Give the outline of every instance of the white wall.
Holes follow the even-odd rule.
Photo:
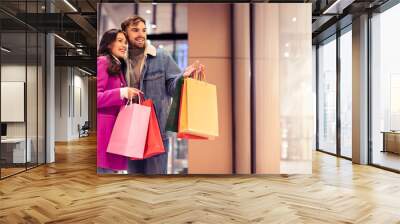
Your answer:
[[[1,81],[13,81],[24,82],[26,83],[25,77],[26,73],[26,68],[24,63],[24,65],[16,64],[11,64],[7,65],[7,64],[1,66]],[[7,136],[10,137],[25,137],[25,123],[27,122],[7,122]],[[30,74],[34,72],[36,75],[36,67],[30,66],[27,67],[28,74]],[[36,97],[36,89],[34,89],[34,93],[32,93],[28,92],[27,94],[28,98]],[[34,119],[29,116],[31,114],[28,114],[28,121],[30,121]],[[7,108],[1,108],[1,110],[7,110]],[[29,102],[33,100],[31,100],[27,99]],[[35,113],[35,117],[36,119],[36,115]]]
[[[81,72],[75,68],[69,67],[56,67],[55,100],[55,141],[67,141],[79,138],[78,128],[78,124],[83,125],[88,119],[88,78],[83,76]],[[80,104],[82,112],[80,114],[79,108]]]
[[[77,70],[75,70],[74,77],[74,83],[73,83],[75,91],[73,94],[75,94],[73,97],[75,101],[75,108],[74,106],[75,113],[72,120],[72,128],[71,133],[73,137],[73,138],[77,138],[79,135],[78,130],[77,128],[78,124],[83,125],[85,121],[88,121],[88,78],[86,77],[81,76],[81,75],[80,71],[77,75]],[[79,90],[80,88],[80,99],[76,97],[78,96],[77,90]],[[79,113],[79,111],[77,107],[78,104],[81,108],[81,113]]]
[[[25,82],[27,94],[26,101],[26,105],[22,109],[24,114],[26,109],[27,120],[23,122],[7,122],[7,137],[12,138],[24,138],[25,134],[30,141],[31,154],[33,163],[36,159],[39,158],[39,163],[44,163],[44,150],[45,145],[44,138],[45,133],[44,128],[45,123],[44,116],[44,97],[44,75],[42,71],[42,67],[38,67],[30,65],[26,67],[25,64],[3,64],[1,67],[1,81],[12,81]],[[1,108],[1,110],[11,110],[11,108]],[[25,79],[27,76],[27,82]],[[7,97],[6,95],[1,97]],[[37,152],[39,155],[37,158]]]
[[[68,72],[68,67],[56,67],[55,70],[55,141],[68,141],[68,130],[67,119],[69,115],[68,112],[68,99],[69,101],[68,90],[69,79]]]

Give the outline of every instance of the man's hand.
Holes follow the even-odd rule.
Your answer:
[[[196,62],[190,65],[186,68],[184,73],[183,76],[184,77],[189,77],[195,73],[196,72],[201,72],[199,71],[204,70],[204,65],[199,63],[199,61],[196,61]]]

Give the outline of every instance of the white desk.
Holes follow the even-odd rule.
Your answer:
[[[1,139],[1,144],[7,147],[8,147],[13,144],[12,152],[13,157],[12,162],[15,163],[20,163],[31,162],[31,145],[32,143],[30,138],[27,138],[27,146],[26,155],[25,152],[25,138],[4,138],[6,139]],[[26,159],[27,157],[27,161],[25,161]]]

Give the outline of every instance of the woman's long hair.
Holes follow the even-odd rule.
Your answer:
[[[118,33],[122,33],[127,38],[125,33],[121,30],[117,29],[110,29],[104,33],[101,39],[98,52],[98,56],[107,56],[109,62],[108,67],[108,73],[111,75],[118,75],[122,72],[125,73],[126,69],[126,64],[124,60],[122,59],[117,60],[114,56],[113,57],[111,51],[110,47],[116,40]]]

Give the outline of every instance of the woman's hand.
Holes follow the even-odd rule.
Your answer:
[[[127,99],[133,99],[136,95],[143,94],[143,92],[138,89],[134,88],[128,87],[128,95]]]
[[[125,88],[121,88],[121,95],[124,99],[125,98],[129,100],[132,100],[136,95],[143,94],[143,92],[138,89],[130,87],[123,87]]]

